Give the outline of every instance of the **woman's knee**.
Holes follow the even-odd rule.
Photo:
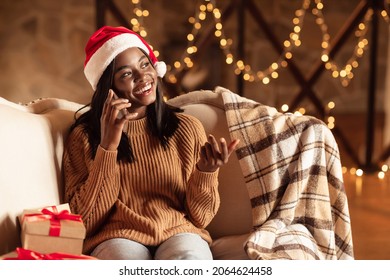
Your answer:
[[[212,260],[212,254],[208,243],[199,236],[200,235],[189,233],[181,233],[173,236],[161,244],[157,249],[155,255],[155,259],[166,260]]]
[[[151,253],[147,247],[137,242],[131,240],[120,238],[113,238],[115,239],[110,239],[103,242],[96,247],[91,254],[93,256],[99,259],[104,260],[147,260],[152,259]]]

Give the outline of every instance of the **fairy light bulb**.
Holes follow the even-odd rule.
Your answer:
[[[363,176],[363,172],[364,173],[362,169],[357,169],[355,173],[356,175],[356,176],[360,177]]]
[[[271,77],[274,79],[277,79],[279,76],[278,72],[275,71],[271,73]]]
[[[300,114],[304,115],[306,113],[306,109],[302,107],[297,110],[301,113]]]
[[[378,178],[382,180],[385,178],[385,172],[381,171],[379,172],[378,173]]]
[[[289,106],[287,104],[283,104],[281,107],[281,109],[283,112],[287,112],[289,110]]]

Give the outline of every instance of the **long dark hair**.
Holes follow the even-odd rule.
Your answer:
[[[109,89],[113,88],[113,81],[115,62],[115,58],[108,66],[103,73],[98,83],[90,104],[88,104],[76,112],[75,117],[80,110],[90,107],[90,109],[75,119],[74,123],[71,127],[71,131],[77,126],[82,125],[92,149],[92,157],[95,157],[98,146],[100,144],[101,130],[100,119],[105,101],[108,95]],[[182,109],[171,106],[164,101],[162,83],[160,78],[158,78],[157,85],[156,101],[148,106],[146,111],[147,123],[147,128],[153,136],[157,137],[165,150],[168,147],[169,139],[175,132],[179,125],[179,119],[175,113],[184,111]],[[136,159],[130,141],[126,134],[122,132],[120,143],[118,147],[117,161],[134,162]],[[150,57],[141,49],[148,58]]]

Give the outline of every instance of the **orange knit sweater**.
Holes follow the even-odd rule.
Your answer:
[[[168,149],[164,150],[158,140],[146,132],[146,118],[129,122],[129,129],[128,133],[136,159],[135,163],[125,163],[116,161],[117,151],[107,151],[99,146],[95,158],[91,157],[91,149],[86,135],[80,126],[75,128],[69,136],[64,153],[65,199],[70,205],[72,212],[81,215],[87,230],[87,236],[84,243],[83,253],[88,254],[102,241],[113,238],[127,238],[148,245],[158,245],[170,237],[178,233],[189,232],[198,234],[208,242],[212,242],[209,233],[204,229],[215,215],[219,206],[218,183],[217,179],[218,171],[212,173],[200,172],[196,167],[201,147],[206,141],[205,131],[200,121],[191,116],[179,113],[180,123],[179,127],[175,134],[170,140]]]

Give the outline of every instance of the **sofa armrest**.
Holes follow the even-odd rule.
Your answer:
[[[20,233],[17,218],[25,208],[40,208],[61,203],[63,191],[62,172],[62,162],[63,144],[68,134],[68,130],[74,119],[74,114],[82,105],[64,100],[55,99],[41,100],[25,105],[17,104],[0,98],[0,192],[0,255],[13,250],[20,245]]]

